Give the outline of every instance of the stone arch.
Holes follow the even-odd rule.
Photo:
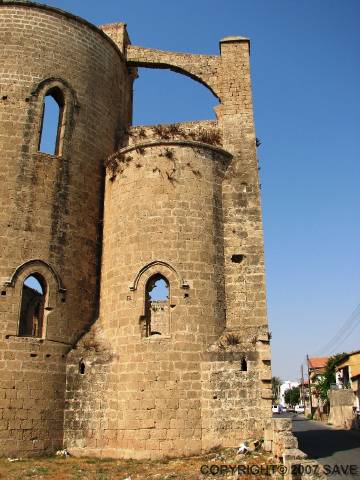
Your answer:
[[[133,281],[129,286],[130,291],[134,291],[138,289],[139,281],[143,276],[148,277],[146,281],[155,273],[158,273],[166,275],[166,271],[170,271],[172,277],[175,276],[175,278],[178,283],[180,288],[189,288],[188,283],[182,278],[178,272],[172,265],[165,261],[161,260],[155,260],[143,266],[138,272],[135,277]]]
[[[117,157],[135,150],[154,147],[159,146],[187,146],[207,150],[209,150],[222,155],[228,160],[232,159],[233,155],[229,152],[222,148],[218,146],[203,142],[194,140],[188,140],[184,139],[180,140],[172,140],[158,139],[160,140],[155,140],[139,142],[135,144],[121,148],[116,152],[110,155],[107,159],[106,163],[107,165],[111,164],[111,161],[116,159]]]
[[[43,300],[42,335],[38,337],[44,339],[60,339],[64,338],[67,326],[64,322],[61,312],[61,308],[65,301],[65,295],[66,291],[60,277],[54,268],[48,263],[39,259],[32,259],[18,266],[3,286],[5,293],[11,288],[10,297],[14,298],[14,317],[11,323],[13,326],[10,332],[13,335],[18,335],[21,330],[20,325],[24,281],[30,276],[37,278],[41,278],[45,287],[45,294]]]
[[[189,289],[188,283],[184,280],[175,267],[166,261],[158,260],[150,262],[140,269],[130,286],[130,290],[133,292],[135,305],[136,318],[139,323],[139,329],[140,335],[149,339],[154,338],[162,339],[171,337],[171,331],[172,317],[175,307],[182,302],[182,298],[185,296],[184,291]],[[167,280],[169,287],[169,297],[167,302],[168,314],[168,325],[167,332],[163,335],[147,336],[144,333],[146,329],[146,317],[147,313],[146,308],[146,288],[150,279],[157,276],[163,277]]]
[[[45,79],[44,79],[35,85],[31,92],[32,96],[40,97],[45,94],[48,90],[52,88],[57,87],[64,91],[65,96],[70,94],[73,102],[74,108],[79,108],[79,104],[76,93],[74,89],[69,82],[61,78],[57,77],[50,77]]]
[[[219,67],[219,57],[208,55],[199,55],[171,52],[145,48],[134,46],[127,46],[127,63],[129,66],[150,68],[159,69],[169,69],[174,72],[182,74],[200,83],[210,90],[214,96],[220,100],[217,78],[217,71]]]
[[[57,291],[62,294],[65,294],[66,290],[63,285],[60,277],[52,265],[45,261],[40,259],[32,259],[23,263],[16,267],[9,280],[5,282],[5,287],[14,287],[16,282],[19,277],[23,277],[24,272],[28,272],[34,270],[42,270],[46,269],[46,271],[50,272],[56,284]]]

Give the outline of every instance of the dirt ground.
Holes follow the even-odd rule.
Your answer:
[[[5,458],[0,459],[0,480],[25,480],[29,479],[44,480],[159,480],[182,480],[219,479],[228,478],[245,480],[265,478],[274,478],[273,475],[263,476],[257,473],[256,467],[261,465],[265,468],[272,463],[272,458],[261,452],[257,452],[247,455],[237,455],[235,449],[228,449],[217,452],[195,457],[157,461],[116,460],[106,459],[63,457],[58,456],[20,459],[15,461]],[[231,470],[230,466],[234,467],[242,465],[242,472]],[[256,468],[249,473],[246,468]]]

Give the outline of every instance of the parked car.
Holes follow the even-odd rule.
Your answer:
[[[282,405],[281,410],[282,413],[286,413],[287,411],[287,407],[283,406]]]
[[[304,413],[305,411],[305,409],[303,405],[299,405],[299,404],[295,406],[295,412],[298,413]]]
[[[281,409],[280,405],[272,405],[272,413],[281,413]]]

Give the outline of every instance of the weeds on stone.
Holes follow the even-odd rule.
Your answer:
[[[116,178],[118,174],[122,174],[124,170],[124,166],[129,164],[132,160],[134,158],[130,155],[128,155],[121,154],[116,156],[115,155],[108,158],[105,162],[105,168],[110,171],[110,175],[109,179],[113,182]]]
[[[224,340],[227,345],[235,346],[240,344],[240,341],[237,335],[230,333],[228,334],[227,334]]]
[[[147,136],[146,132],[144,128],[140,128],[138,131],[138,134],[139,138],[146,138]]]
[[[197,136],[198,140],[204,143],[207,143],[211,145],[220,145],[221,141],[221,139],[220,132],[216,130],[201,130]]]
[[[171,149],[167,148],[166,147],[164,154],[165,157],[169,159],[173,159],[174,155],[174,153]]]
[[[181,135],[181,130],[178,124],[170,124],[169,126],[168,124],[167,130],[168,134],[173,135]]]
[[[170,124],[168,125],[157,125],[152,128],[155,135],[165,140],[174,139],[174,137],[180,137],[183,139],[187,139],[189,138],[194,141],[198,141],[212,145],[221,145],[221,135],[219,129],[208,129],[200,127],[194,130],[190,130],[188,131],[177,124]]]
[[[176,168],[174,168],[169,172],[167,171],[165,172],[168,179],[172,184],[177,182],[176,178],[174,176],[176,172]]]
[[[192,130],[177,124],[171,124],[167,125],[158,125],[151,127],[154,136],[164,140],[184,140],[188,139],[216,146],[221,146],[221,135],[219,129],[209,128],[198,126]],[[105,163],[105,167],[110,173],[109,180],[113,182],[119,174],[122,174],[125,166],[129,164],[133,159],[132,155],[116,154],[108,158]],[[142,127],[131,130],[129,129],[125,132],[131,137],[142,139],[148,138],[149,132],[145,128]],[[172,161],[176,157],[173,150],[166,147],[161,155]],[[145,148],[140,145],[134,147],[136,152],[141,155],[145,155]],[[171,182],[175,182],[174,173],[170,172],[166,172],[167,177]],[[191,168],[192,173],[197,177],[201,177],[201,171]],[[142,167],[141,163],[136,163],[136,168]],[[158,171],[161,173],[156,166],[153,172]]]
[[[101,346],[99,342],[96,341],[92,338],[88,338],[90,339],[84,339],[82,346],[85,351],[89,351],[93,350],[97,352],[98,352],[101,350]]]
[[[156,135],[163,139],[169,139],[170,137],[167,127],[162,125],[157,125],[153,127],[153,130]]]

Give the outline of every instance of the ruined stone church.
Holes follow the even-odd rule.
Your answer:
[[[262,437],[264,424],[271,411],[271,369],[265,290],[262,222],[249,64],[250,46],[248,38],[230,37],[220,40],[219,55],[185,54],[132,46],[124,22],[97,26],[59,9],[30,2],[1,0],[0,5],[0,228],[1,244],[0,281],[0,455],[35,455],[66,447],[73,455],[144,458],[189,455],[220,446],[237,446],[242,439]],[[215,120],[150,126],[132,126],[132,94],[139,67],[165,68],[187,76],[209,89],[219,101]],[[48,120],[44,106],[50,97],[58,109],[58,122],[53,154],[42,151],[42,136]]]

